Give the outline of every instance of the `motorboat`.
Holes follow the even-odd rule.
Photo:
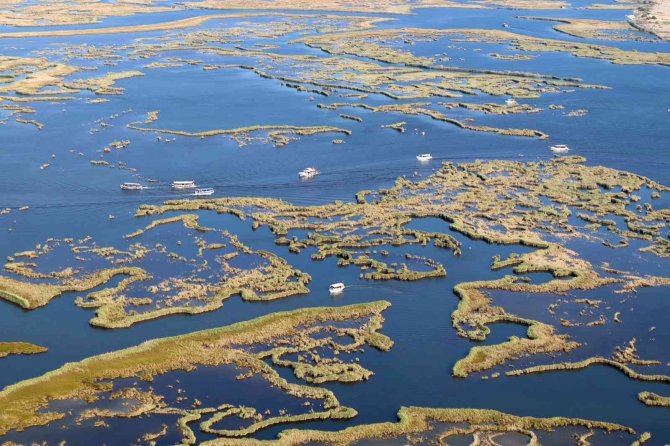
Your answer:
[[[192,181],[173,181],[172,184],[172,189],[180,190],[185,189],[191,189],[196,188],[196,186],[195,182],[191,180]]]
[[[298,173],[299,177],[304,179],[309,178],[316,176],[319,172],[313,167],[309,167],[304,169]]]
[[[212,188],[196,188],[194,192],[195,197],[196,196],[209,196],[214,194],[215,190]]]
[[[340,283],[335,283],[330,285],[329,288],[329,292],[332,294],[337,294],[341,293],[344,289],[345,287],[344,283]]]
[[[563,144],[557,144],[559,145],[555,145],[551,146],[550,150],[555,153],[565,153],[569,151],[570,150],[568,146]]]
[[[426,154],[421,154],[417,156],[416,157],[417,160],[422,162],[432,160],[432,155],[428,153],[424,153]]]
[[[507,98],[505,102],[506,106],[510,106],[509,107],[518,105],[518,103],[515,99],[511,98]]]
[[[144,187],[139,183],[126,182],[120,185],[121,189],[127,191],[141,191]]]

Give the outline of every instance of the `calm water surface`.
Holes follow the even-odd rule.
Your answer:
[[[46,125],[42,131],[10,120],[1,128],[0,153],[0,208],[30,205],[30,210],[0,217],[0,256],[32,248],[49,237],[93,237],[101,246],[123,244],[122,236],[148,223],[132,216],[138,205],[178,197],[167,187],[173,179],[192,179],[217,189],[217,196],[269,196],[309,205],[352,199],[358,190],[389,187],[399,175],[430,175],[442,161],[464,162],[476,159],[542,160],[550,158],[549,144],[566,143],[591,164],[629,170],[670,185],[670,67],[636,65],[625,66],[558,53],[542,53],[531,61],[502,61],[489,58],[488,53],[517,53],[502,44],[460,43],[457,54],[444,39],[410,47],[416,55],[429,56],[452,51],[454,64],[480,69],[517,70],[582,78],[584,83],[606,85],[608,90],[578,90],[569,94],[552,94],[520,101],[546,110],[536,115],[485,116],[465,111],[454,112],[457,118],[475,117],[478,124],[538,129],[551,135],[548,141],[469,132],[427,118],[374,113],[359,109],[317,110],[316,103],[342,102],[338,94],[327,98],[285,87],[280,81],[261,78],[247,70],[203,71],[199,65],[157,70],[142,69],[147,60],[125,61],[108,71],[142,70],[145,76],[117,82],[126,92],[103,104],[86,104],[92,93],[61,104],[35,103],[35,118]],[[248,303],[232,297],[220,310],[192,317],[175,316],[115,331],[90,328],[91,313],[73,305],[76,294],[64,294],[46,307],[28,312],[0,300],[0,341],[29,341],[49,348],[48,354],[0,360],[0,386],[5,386],[95,354],[129,347],[151,338],[182,334],[257,317],[271,312],[323,305],[340,305],[384,299],[392,302],[382,331],[396,342],[391,352],[366,351],[361,363],[376,374],[368,382],[352,385],[328,384],[342,403],[360,411],[355,420],[304,424],[308,428],[336,429],[355,424],[393,420],[401,405],[493,408],[520,415],[584,417],[617,422],[654,435],[653,445],[670,441],[670,412],[638,403],[636,393],[646,390],[669,395],[667,385],[632,381],[614,369],[597,366],[578,372],[556,373],[483,381],[477,375],[464,380],[451,378],[451,368],[475,344],[457,336],[449,318],[458,301],[451,291],[457,282],[498,278],[506,273],[489,271],[492,256],[526,252],[527,248],[491,246],[453,234],[465,245],[461,257],[435,248],[410,247],[402,250],[431,257],[445,265],[449,276],[415,283],[359,282],[357,268],[337,268],[333,258],[318,263],[277,246],[267,228],[252,232],[250,224],[231,217],[200,213],[203,225],[228,229],[250,247],[273,251],[313,277],[310,294],[268,303]],[[540,37],[578,41],[551,28],[552,22],[516,19],[517,15],[621,20],[629,11],[540,11],[424,9],[379,27],[498,28],[502,22],[510,23],[509,31]],[[304,137],[280,149],[254,142],[242,149],[227,137],[178,138],[172,143],[157,142],[154,134],[131,131],[125,124],[140,120],[151,110],[161,110],[154,127],[196,131],[261,124],[330,125],[353,130],[342,145],[330,144],[336,133]],[[640,290],[615,333],[593,335],[582,328],[568,333],[589,341],[583,355],[610,354],[612,348],[657,324],[655,335],[638,339],[640,354],[667,361],[670,332],[657,317],[670,312],[667,287]],[[139,37],[158,37],[162,32],[88,37],[12,39],[0,40],[3,55],[23,55],[64,43],[127,44]],[[127,170],[89,165],[112,140],[132,140],[128,148],[104,156],[111,163],[124,162],[142,177],[161,180],[140,194],[121,194],[117,185],[137,177]],[[495,299],[512,313],[545,319],[552,296],[501,294]],[[201,11],[181,11],[111,19],[78,28],[153,23],[205,14]],[[670,271],[668,261],[622,255],[621,264],[656,274]],[[494,324],[487,345],[525,334],[525,328],[510,324]],[[670,43],[585,41],[630,49],[670,52]],[[573,247],[594,263],[608,258],[612,252],[599,246],[575,243]],[[286,44],[297,35],[286,35],[274,41],[285,51],[324,56],[320,51]],[[313,164],[323,172],[312,182],[297,182],[296,171]],[[328,296],[327,285],[336,280],[354,284],[340,299]],[[587,116],[572,118],[546,109],[551,104],[565,104],[565,111],[588,109]],[[449,232],[447,224],[438,220],[414,221],[415,228]],[[198,370],[189,388],[204,392],[213,382]],[[218,57],[183,51],[177,56],[221,64]],[[380,125],[407,120],[407,132],[399,134]],[[431,152],[436,161],[420,166],[413,157],[420,152]],[[94,134],[88,132],[100,118],[113,125]],[[199,27],[205,29],[231,25],[231,20],[214,20]],[[617,305],[620,297],[601,290],[594,294]],[[340,119],[339,114],[350,112],[365,119],[362,123]],[[463,99],[469,102],[503,101],[483,95]],[[260,431],[259,438],[273,438],[282,427]],[[390,103],[387,98],[371,95],[366,101],[371,104]],[[244,19],[261,24],[271,16]],[[290,371],[279,370],[288,380],[295,381]],[[243,57],[225,63],[248,63]],[[38,168],[43,162],[52,164],[46,171]],[[80,441],[92,432],[82,429]],[[222,378],[223,386],[234,385]]]

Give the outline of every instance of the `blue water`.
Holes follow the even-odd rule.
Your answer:
[[[49,238],[92,236],[99,246],[125,246],[122,236],[145,226],[150,220],[133,217],[138,205],[185,197],[169,189],[172,179],[192,179],[217,189],[217,196],[269,196],[308,206],[352,199],[358,190],[389,188],[399,175],[429,176],[442,161],[466,162],[476,159],[544,160],[550,158],[549,144],[566,143],[591,164],[628,170],[670,185],[670,68],[650,65],[625,66],[558,53],[540,53],[531,61],[503,61],[490,58],[487,53],[520,53],[504,44],[462,43],[443,39],[406,48],[425,57],[446,51],[452,58],[448,65],[491,70],[519,70],[582,79],[584,83],[603,85],[610,89],[578,89],[519,101],[545,110],[533,115],[490,116],[465,111],[449,112],[450,116],[476,119],[475,124],[538,129],[551,135],[549,141],[467,131],[423,117],[375,113],[360,109],[321,110],[315,105],[347,101],[341,89],[328,97],[303,92],[239,68],[204,71],[200,65],[163,69],[144,69],[145,64],[167,57],[194,58],[206,64],[253,63],[252,57],[229,58],[192,51],[165,53],[154,59],[122,60],[114,67],[103,67],[99,61],[70,61],[100,68],[95,72],[76,73],[71,79],[100,75],[107,71],[140,70],[146,75],[116,82],[125,92],[101,104],[87,104],[96,96],[87,91],[59,104],[32,102],[37,114],[25,116],[46,124],[43,130],[9,121],[1,127],[4,135],[0,144],[0,208],[12,207],[10,215],[0,216],[0,257],[29,249]],[[233,296],[217,311],[194,316],[174,316],[114,331],[91,328],[88,322],[94,314],[73,305],[77,293],[64,294],[45,307],[29,312],[0,300],[0,341],[28,341],[50,348],[47,354],[0,359],[0,387],[38,376],[65,363],[138,344],[144,340],[226,325],[278,311],[325,305],[337,306],[383,299],[392,302],[382,331],[396,342],[391,352],[368,350],[360,356],[362,365],[376,373],[367,383],[327,385],[342,403],[360,412],[354,420],[302,424],[306,428],[335,429],[362,423],[394,420],[400,405],[493,408],[520,415],[582,417],[616,422],[654,433],[653,445],[670,441],[670,414],[666,409],[644,407],[635,395],[644,389],[668,396],[668,385],[632,381],[616,370],[600,366],[581,371],[481,380],[478,374],[465,379],[452,379],[451,368],[475,343],[456,336],[450,317],[458,302],[451,289],[462,281],[498,279],[511,270],[490,271],[492,256],[530,252],[528,247],[488,245],[451,232],[446,222],[434,218],[413,221],[410,228],[449,233],[462,243],[462,255],[431,247],[403,247],[398,250],[432,258],[446,266],[448,277],[412,283],[359,281],[358,267],[337,268],[335,258],[314,263],[307,252],[297,255],[276,244],[267,227],[252,231],[250,222],[201,211],[201,224],[228,230],[253,249],[266,249],[287,259],[292,266],[311,275],[310,293],[270,302],[250,303]],[[670,333],[661,317],[668,313],[667,288],[641,288],[635,296],[614,294],[610,288],[561,296],[494,293],[494,302],[515,314],[548,322],[587,345],[569,359],[608,354],[636,336],[640,357],[667,361]],[[412,16],[396,16],[378,27],[499,28],[502,22],[510,23],[509,31],[540,37],[581,41],[553,30],[550,22],[517,19],[515,15],[577,17],[619,20],[630,12],[575,9],[552,11],[420,9]],[[178,138],[169,144],[125,126],[159,109],[159,118],[151,127],[195,132],[251,125],[328,125],[353,130],[351,137],[333,133],[302,137],[280,149],[257,141],[241,148],[228,137]],[[617,251],[580,239],[567,244],[596,266],[606,259],[616,268],[667,276],[668,261],[637,252],[638,245]],[[65,44],[126,45],[138,38],[158,38],[166,33],[147,33],[61,38],[1,39],[2,54],[23,56]],[[584,298],[608,300],[583,321],[596,320],[601,313],[609,317],[605,327],[560,327],[563,311],[574,321],[583,306],[565,302],[553,317],[545,309],[558,299]],[[103,20],[100,24],[58,28],[62,29],[154,23],[222,11],[177,11]],[[300,36],[290,34],[274,39],[254,39],[243,44],[268,43],[279,45],[278,53],[327,57],[321,51],[288,42]],[[493,324],[486,346],[525,334],[526,327],[510,324]],[[669,42],[585,41],[627,49],[670,52]],[[211,372],[195,371],[189,384],[195,395],[212,387]],[[120,193],[120,182],[159,179],[140,194]],[[456,99],[436,98],[431,102],[502,102],[505,98],[480,95]],[[295,173],[312,164],[323,173],[310,182],[298,182]],[[341,297],[331,297],[326,289],[334,280],[352,284]],[[130,146],[104,155],[101,150],[112,141],[130,139]],[[236,19],[209,21],[196,29],[215,29],[236,24]],[[73,438],[107,438],[89,426]],[[376,105],[394,103],[383,95],[370,95],[364,102]],[[407,121],[405,134],[380,127],[398,121]],[[414,160],[416,153],[431,152],[436,160],[423,165]],[[50,426],[27,439],[56,439]],[[136,432],[159,431],[161,422],[153,419]],[[260,432],[258,438],[271,438],[286,427],[278,426]],[[570,118],[561,113],[584,108],[587,116]],[[273,20],[270,15],[240,20],[266,24]],[[364,118],[362,124],[338,117],[345,112]],[[117,167],[91,166],[90,160],[104,159]],[[536,364],[548,358],[519,360],[517,366]],[[119,434],[112,441],[123,444],[136,438]],[[547,275],[530,275],[534,284],[549,280]],[[289,369],[277,371],[289,381],[296,381]],[[613,312],[621,311],[622,324],[611,322]],[[565,110],[548,111],[549,104],[565,104]],[[657,209],[669,207],[665,197],[654,204]],[[125,427],[124,420],[112,420],[112,429]],[[119,162],[138,170],[134,173],[118,167]],[[160,441],[177,441],[173,433]],[[98,118],[111,125],[100,129]],[[652,372],[668,373],[662,366]],[[336,137],[346,144],[331,144]],[[447,49],[452,44],[464,49]]]

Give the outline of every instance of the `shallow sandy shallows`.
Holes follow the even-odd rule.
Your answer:
[[[651,32],[665,40],[670,40],[670,0],[657,0],[653,2],[644,2],[636,12],[634,21],[639,26],[647,31]]]

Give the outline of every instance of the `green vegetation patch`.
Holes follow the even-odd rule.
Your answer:
[[[89,358],[76,363],[71,363],[40,377],[13,384],[0,392],[0,435],[64,419],[67,415],[67,404],[59,404],[59,409],[48,407],[51,401],[87,402],[92,407],[79,413],[79,420],[93,418],[104,421],[106,417],[133,417],[167,414],[178,415],[184,444],[193,444],[197,439],[189,424],[211,414],[225,417],[234,406],[225,403],[209,408],[194,401],[192,408],[169,405],[157,389],[142,389],[141,383],[173,371],[192,371],[201,366],[213,367],[231,365],[244,369],[252,376],[257,376],[291,396],[319,401],[323,409],[295,414],[286,413],[268,418],[261,414],[247,427],[217,434],[235,437],[246,436],[261,428],[277,424],[318,419],[349,418],[357,414],[353,409],[341,406],[333,393],[325,388],[287,382],[262,359],[268,357],[281,362],[284,355],[297,354],[299,359],[290,362],[298,377],[303,376],[305,367],[311,366],[311,375],[323,377],[328,381],[350,382],[369,378],[372,372],[356,373],[364,369],[357,363],[353,373],[344,366],[346,354],[368,346],[382,350],[389,350],[394,342],[378,332],[384,322],[381,313],[391,304],[383,301],[335,308],[315,308],[276,313],[226,327],[197,332],[185,335],[148,341],[138,346]],[[128,408],[113,411],[96,409],[95,403],[106,398],[128,400],[133,403],[116,406]],[[300,359],[316,350],[325,348],[333,352],[329,357]],[[127,381],[137,379],[136,384],[115,386],[115,380]]]
[[[49,351],[47,348],[30,343],[24,342],[0,342],[0,359],[6,357],[10,355],[30,355],[42,353]]]

